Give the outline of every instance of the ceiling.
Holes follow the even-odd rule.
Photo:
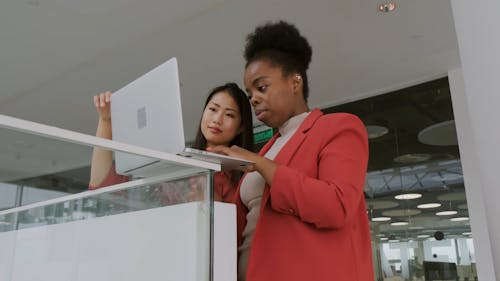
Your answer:
[[[370,163],[367,187],[368,208],[377,214],[388,210],[415,209],[417,204],[450,192],[463,193],[463,180],[427,182],[425,176],[410,179],[423,173],[430,178],[461,173],[457,146],[431,146],[422,144],[416,137],[426,127],[453,118],[446,76],[448,70],[459,67],[460,63],[452,15],[449,1],[422,0],[416,1],[396,1],[397,11],[385,14],[376,11],[379,1],[295,0],[244,1],[240,0],[172,0],[168,1],[146,0],[97,0],[77,1],[55,0],[0,1],[0,86],[0,113],[93,135],[98,118],[91,101],[93,95],[105,90],[116,90],[174,55],[179,61],[186,140],[193,140],[201,113],[201,103],[210,88],[228,81],[235,81],[241,85],[244,61],[242,55],[245,36],[257,25],[269,20],[283,19],[295,23],[313,46],[313,57],[309,72],[311,94],[309,100],[310,106],[323,108],[327,111],[344,111],[356,113],[368,125],[378,125],[390,128],[386,135],[370,140]],[[395,157],[411,153],[427,153],[432,157],[420,165],[425,172],[418,170],[419,165],[405,165],[394,161]],[[420,189],[425,195],[417,201],[396,202],[393,196],[405,189]],[[62,172],[59,178],[76,178],[77,185],[85,188],[88,171],[87,167]],[[374,223],[371,228],[386,234],[408,232],[408,228],[394,229],[386,223]],[[41,185],[58,189],[53,177],[37,177]],[[428,224],[435,223],[433,210],[422,212],[419,216]],[[378,209],[374,207],[378,201],[392,202],[392,207]],[[469,228],[466,222],[455,228],[457,233]],[[457,208],[465,204],[463,200],[452,202]]]
[[[242,56],[245,35],[252,31],[255,26],[269,20],[285,19],[296,24],[310,42],[314,51],[309,73],[311,91],[310,106],[322,108],[394,90],[445,75],[447,71],[460,65],[456,39],[449,1],[422,0],[418,1],[396,1],[397,10],[386,15],[376,11],[378,0],[326,1],[273,0],[269,1],[177,0],[164,1],[142,0],[100,0],[76,1],[54,0],[24,0],[20,1],[1,1],[0,6],[0,36],[2,43],[0,50],[0,113],[94,135],[97,119],[91,100],[93,95],[105,90],[116,90],[173,55],[179,59],[182,87],[184,120],[187,140],[193,139],[201,112],[200,101],[213,86],[228,81],[236,81],[241,85],[244,62]]]

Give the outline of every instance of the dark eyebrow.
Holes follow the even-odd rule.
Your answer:
[[[268,78],[268,76],[261,76],[257,77],[257,78],[253,80],[251,84],[254,86],[256,86],[256,84],[257,84],[262,80]],[[246,92],[248,96],[251,96],[251,92],[249,88],[245,88],[245,92]]]
[[[254,86],[262,80],[268,77],[266,76],[260,76],[258,77],[252,81],[252,85],[254,85]],[[251,94],[250,89],[246,88],[245,90],[249,96]]]
[[[211,101],[210,100],[209,104],[214,104],[212,105],[219,107],[220,109],[221,105],[215,102]],[[232,108],[223,108],[226,110],[237,112],[237,110]]]
[[[265,76],[261,76],[255,79],[254,80],[252,83],[252,85],[254,85],[258,83],[262,80],[268,77]]]

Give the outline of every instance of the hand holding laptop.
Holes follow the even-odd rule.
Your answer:
[[[112,94],[109,90],[98,95],[94,96],[94,105],[98,113],[99,117],[99,121],[106,121],[111,120],[111,112],[110,108],[111,94]]]
[[[206,149],[210,152],[219,153],[230,157],[234,157],[239,159],[243,159],[253,163],[253,164],[242,166],[241,169],[246,172],[252,172],[256,171],[261,174],[268,184],[271,184],[273,179],[274,174],[279,165],[275,162],[265,157],[242,148],[237,146],[233,146],[229,147],[225,146],[217,146]]]
[[[249,149],[253,148],[253,131],[251,111],[247,96],[235,83],[228,83],[212,89],[206,100],[203,115],[194,145],[197,149],[185,148],[184,132],[181,107],[181,97],[177,63],[176,59],[172,58],[115,92],[104,92],[94,97],[94,104],[99,116],[97,136],[171,153],[221,164],[222,170],[237,170],[246,165],[252,164],[252,162],[228,156],[211,153],[204,150],[210,145],[237,145]],[[110,172],[115,172],[114,167],[118,174],[137,176],[161,173],[165,168],[160,161],[123,153],[115,153],[115,166],[113,166],[113,153],[97,148],[94,151],[92,163],[91,186],[98,188]],[[231,172],[230,180],[233,184],[237,183],[239,172]]]
[[[111,116],[110,104],[111,100],[111,92],[107,91],[93,97],[94,106],[98,113],[99,119],[96,134],[97,137],[108,139],[112,139]],[[90,186],[94,187],[99,186],[106,177],[112,166],[113,160],[111,151],[99,148],[96,147],[93,152],[91,168]]]

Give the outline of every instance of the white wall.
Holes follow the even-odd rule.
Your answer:
[[[476,254],[478,274],[482,280],[496,280],[494,276],[494,270],[487,216],[487,212],[484,204],[485,196],[483,193],[483,186],[481,178],[481,164],[478,159],[472,128],[471,121],[467,105],[467,100],[463,78],[462,69],[450,70],[448,75],[453,106],[454,112],[462,166],[464,177],[464,182],[471,226]]]
[[[0,280],[11,281],[49,280],[56,281],[91,281],[182,280],[190,280],[195,281],[208,280],[209,272],[209,215],[208,204],[201,202],[195,202],[73,222],[31,228],[8,232],[0,233]],[[224,239],[215,238],[217,249],[228,251],[227,253],[219,252],[216,256],[233,258],[231,260],[215,261],[216,266],[221,266],[223,270],[215,268],[215,280],[236,281],[236,221],[234,204],[215,204],[215,216],[225,219],[214,224],[216,233],[226,235]]]
[[[499,34],[500,20],[497,13],[500,9],[500,0],[451,0],[462,66],[464,91],[465,97],[462,101],[465,112],[455,108],[456,118],[468,119],[471,129],[462,131],[470,137],[470,152],[478,159],[466,165],[473,165],[472,169],[464,170],[466,180],[472,170],[475,183],[481,182],[473,187],[476,195],[482,193],[483,201],[472,204],[471,209],[473,232],[477,231],[483,236],[474,238],[477,250],[479,280],[496,280],[495,276],[500,277],[500,220],[498,216],[500,212],[499,164],[500,154],[500,118],[499,114],[500,96],[500,52],[500,38]],[[487,231],[491,248],[492,264],[495,273],[491,272],[487,275],[484,267],[489,265],[484,259],[489,257],[484,246],[489,241],[480,239],[486,239],[486,231]],[[481,207],[473,204],[482,204],[484,208],[484,222],[476,216]],[[483,234],[479,228],[487,228]],[[452,99],[458,98],[452,92]],[[457,127],[461,126],[457,122]]]

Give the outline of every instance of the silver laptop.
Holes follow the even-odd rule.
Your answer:
[[[168,153],[181,155],[220,164],[224,170],[236,169],[253,163],[250,161],[186,147],[184,133],[177,61],[176,58],[172,58],[150,71],[111,95],[112,136],[114,140]],[[156,166],[159,174],[167,164],[157,160],[121,152],[115,152],[115,159],[116,171],[120,174],[141,176],[155,174]]]

